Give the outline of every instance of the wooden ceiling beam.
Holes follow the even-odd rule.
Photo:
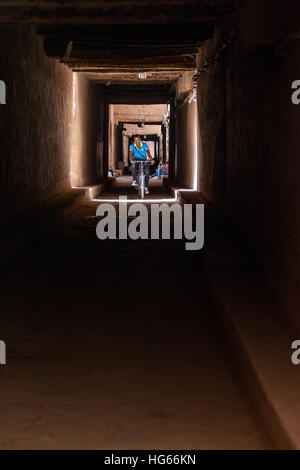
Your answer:
[[[184,69],[181,67],[168,67],[170,68],[162,67],[157,67],[154,69],[148,66],[148,67],[143,66],[137,67],[104,67],[106,66],[100,67],[96,67],[76,66],[75,63],[71,68],[75,72],[79,72],[99,74],[121,74],[132,73],[137,74],[144,71],[151,73],[176,73],[180,74],[186,70],[191,70],[191,68]],[[196,71],[196,67],[194,70]]]
[[[37,33],[46,37],[62,38],[76,42],[87,41],[92,41],[99,42],[103,44],[116,44],[143,45],[144,43],[157,44],[165,43],[170,44],[172,43],[183,44],[199,43],[212,37],[214,30],[214,24],[198,23],[194,21],[187,25],[182,23],[166,24],[162,27],[162,24],[124,25],[121,24],[115,25],[104,24],[80,26],[82,25],[53,25],[48,26],[42,25],[36,26]]]
[[[179,56],[188,56],[195,55],[198,51],[196,47],[182,48],[159,48],[154,49],[150,48],[138,49],[139,50],[120,47],[119,49],[106,49],[96,50],[92,48],[90,49],[78,50],[75,44],[69,54],[69,59],[101,60],[109,60],[112,58],[116,60],[152,58],[167,58]]]
[[[187,69],[196,68],[196,61],[194,57],[186,56],[178,56],[174,57],[162,57],[158,63],[157,58],[131,59],[125,57],[124,59],[116,59],[112,58],[108,59],[80,59],[70,58],[61,60],[61,62],[72,68],[88,68],[99,69],[103,68],[119,69],[125,68],[129,70],[133,68],[140,70],[144,69],[149,70],[167,70],[168,68]]]
[[[161,24],[181,22],[191,23],[195,21],[201,21],[214,22],[220,18],[231,14],[234,6],[233,0],[161,0],[154,2],[150,0],[129,0],[125,1],[119,0],[53,0],[49,1],[41,0],[1,0],[0,7],[0,22],[13,22],[39,24],[97,24],[101,23],[110,24],[151,24],[156,23]]]

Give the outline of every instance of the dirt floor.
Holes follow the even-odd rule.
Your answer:
[[[186,252],[182,241],[99,241],[95,234],[97,202],[85,202],[77,209],[66,209],[50,220],[42,233],[37,230],[31,242],[2,272],[0,336],[7,343],[7,365],[0,367],[0,449],[265,449],[269,447],[233,373],[233,364],[227,353],[211,305],[203,273],[201,252]]]
[[[110,184],[106,189],[104,194],[101,195],[101,198],[113,198],[121,196],[127,196],[128,199],[137,199],[138,195],[137,186],[131,186],[132,180],[132,176],[122,176],[114,179],[116,180]],[[151,179],[149,183],[150,193],[149,195],[145,195],[145,199],[173,199],[173,197],[168,190],[161,179],[155,178]]]

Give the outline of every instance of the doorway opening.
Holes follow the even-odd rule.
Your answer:
[[[133,141],[133,136],[137,134],[141,136],[142,142],[146,142],[154,162],[151,168],[151,179],[158,178],[158,168],[163,163],[167,169],[169,158],[169,127],[170,119],[169,106],[165,103],[160,104],[109,104],[109,111],[108,146],[108,164],[109,176],[114,178],[121,183],[130,185],[131,166],[129,159],[129,148]]]

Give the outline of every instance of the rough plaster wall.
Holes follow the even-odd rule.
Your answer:
[[[272,78],[272,100],[273,106],[268,115],[269,122],[268,131],[268,157],[267,178],[265,182],[266,206],[265,216],[262,220],[260,238],[262,242],[260,248],[262,256],[266,256],[269,276],[278,293],[279,306],[283,312],[291,313],[293,322],[300,327],[300,186],[299,182],[300,168],[299,150],[300,146],[300,106],[293,105],[291,101],[291,82],[300,77],[300,39],[292,43],[282,61],[278,63],[276,73]]]
[[[300,324],[299,312],[300,302],[299,290],[300,272],[300,228],[299,224],[300,206],[299,176],[300,118],[299,108],[291,104],[291,84],[296,76],[300,76],[299,57],[300,50],[299,41],[289,48],[287,55],[279,61],[271,54],[239,58],[235,48],[230,55],[230,63],[226,75],[226,119],[227,123],[226,168],[225,211],[243,231],[258,256],[265,271],[282,313]]]
[[[0,79],[6,81],[7,91],[7,104],[0,107],[1,150],[0,177],[1,217],[5,218],[32,204],[48,198],[70,186],[69,178],[70,168],[69,159],[71,118],[72,114],[72,74],[67,68],[56,61],[46,58],[42,46],[42,39],[36,36],[31,26],[0,26]]]
[[[258,242],[257,238],[266,213],[269,208],[266,202],[266,193],[270,180],[269,170],[272,164],[270,160],[271,156],[267,149],[269,139],[273,138],[274,129],[269,128],[270,119],[274,110],[272,102],[272,83],[274,72],[274,62],[271,54],[267,54],[239,57],[236,48],[233,48],[227,56],[225,85],[226,103],[226,141],[225,145],[226,165],[224,198],[225,210],[243,229],[247,237],[255,246]]]
[[[300,324],[299,312],[300,300],[299,288],[300,272],[300,212],[299,159],[298,154],[300,146],[300,108],[291,104],[291,82],[300,76],[299,57],[300,50],[299,41],[295,41],[289,47],[287,53],[280,61],[275,60],[272,52],[241,56],[236,46],[228,50],[222,60],[201,77],[199,84],[199,104],[201,147],[201,189],[208,200],[223,205],[225,212],[242,232],[257,256],[268,280],[282,313],[294,323]],[[203,50],[200,60],[211,54],[217,44],[220,45],[229,33],[217,31],[216,36]],[[217,107],[213,103],[220,103]]]
[[[200,159],[199,163],[200,171],[200,189],[205,195],[207,199],[217,205],[223,205],[224,189],[224,177],[226,164],[225,141],[226,136],[225,127],[225,102],[224,79],[224,62],[220,61],[211,66],[205,74],[202,74],[198,82],[198,108],[200,128]],[[206,43],[204,47],[200,49],[197,62],[199,67],[205,62],[207,58],[213,56],[223,39],[223,32],[218,28],[216,28],[214,38]]]
[[[192,77],[193,73],[187,72],[178,80],[177,87],[177,95],[178,101],[177,110],[177,117],[176,124],[177,128],[176,132],[177,136],[176,147],[176,184],[183,188],[198,189],[194,187],[195,181],[195,173],[199,173],[197,167],[195,164],[197,160],[199,136],[197,109],[197,104],[193,102],[182,105],[183,101],[193,88]]]
[[[72,126],[71,166],[71,180],[73,186],[81,186],[93,184],[97,182],[99,175],[99,171],[97,165],[97,129],[99,108],[98,110],[99,103],[97,91],[97,87],[88,80],[83,75],[76,73],[76,107],[73,119]]]

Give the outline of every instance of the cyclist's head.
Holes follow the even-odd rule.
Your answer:
[[[137,134],[133,136],[133,139],[134,143],[137,143],[141,141],[141,136]]]

